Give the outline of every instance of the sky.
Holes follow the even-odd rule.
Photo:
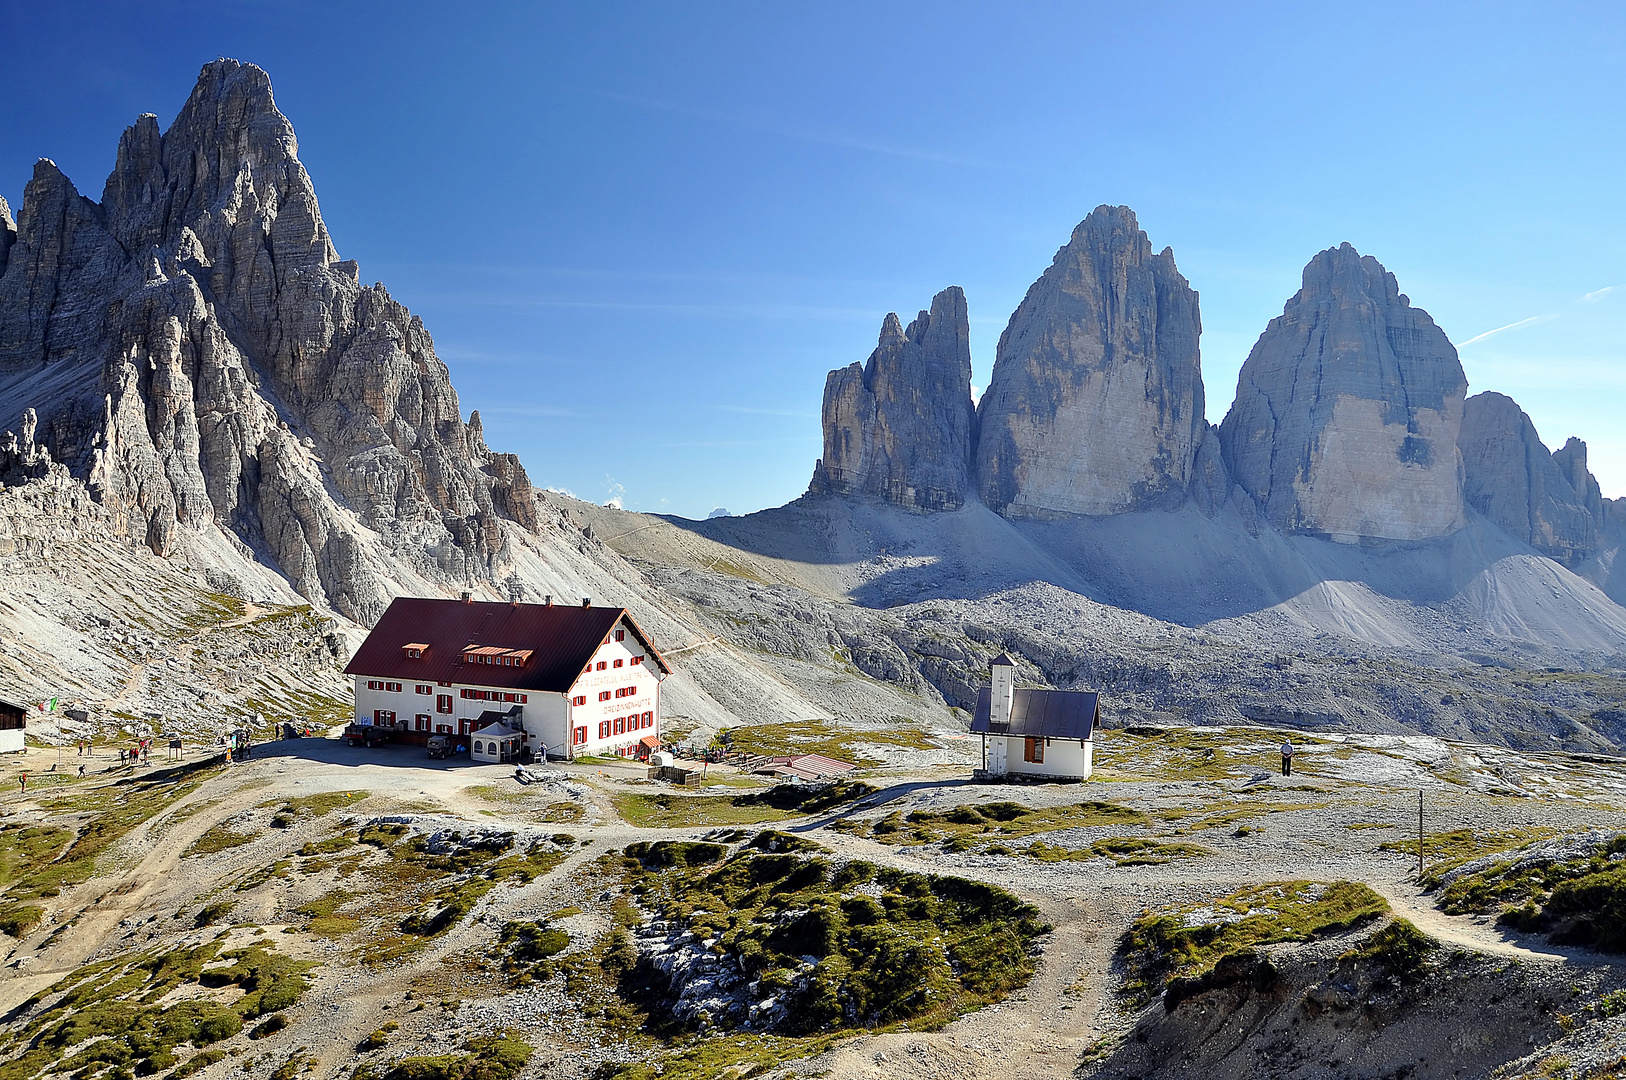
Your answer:
[[[160,0],[105,5],[0,1],[0,193],[16,210],[36,157],[52,157],[88,196],[99,197],[123,129],[146,111],[168,125],[207,61],[229,55],[268,70],[338,250],[425,320],[467,410],[479,409],[491,447],[520,454],[534,483],[638,510],[700,517],[719,506],[741,514],[798,497],[821,450],[819,407],[826,372],[867,358],[887,311],[908,319],[951,283],[967,291],[976,386],[985,386],[1006,319],[1078,223],[1098,204],[1127,204],[1200,293],[1208,416],[1217,424],[1233,400],[1239,366],[1316,251],[1347,241],[1379,259],[1459,347],[1472,392],[1498,390],[1520,402],[1551,449],[1579,435],[1607,496],[1626,496],[1626,108],[1626,8],[1616,4],[955,4],[300,3]]]

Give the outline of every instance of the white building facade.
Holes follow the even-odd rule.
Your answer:
[[[1099,696],[1096,692],[1027,689],[1015,687],[1015,664],[1003,653],[991,662],[990,686],[980,692],[970,731],[982,737],[982,761],[976,775],[985,779],[1025,778],[1034,780],[1083,781],[1093,772],[1093,731],[1100,724]]]
[[[661,730],[660,687],[670,670],[625,609],[420,600],[397,612],[407,597],[393,603],[346,670],[355,679],[355,723],[385,725],[417,735],[456,735],[465,746],[474,733],[498,719],[521,731],[532,755],[567,759],[591,755],[637,757],[658,746]]]

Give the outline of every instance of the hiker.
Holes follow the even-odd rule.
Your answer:
[[[26,794],[27,776],[27,772],[22,772],[19,777],[22,793]]]
[[[1292,773],[1292,761],[1294,749],[1290,739],[1285,739],[1281,747],[1282,763],[1282,776],[1290,776]]]
[[[124,749],[121,746],[119,749],[119,759],[121,765],[125,763],[126,753]]]
[[[86,767],[84,763],[81,763],[78,768],[79,777],[83,778],[85,774]]]

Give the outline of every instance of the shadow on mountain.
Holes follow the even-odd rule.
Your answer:
[[[1626,644],[1626,613],[1593,585],[1470,512],[1468,526],[1435,541],[1342,543],[1309,536],[1286,536],[1228,506],[1210,519],[1194,507],[1111,516],[1008,521],[975,502],[955,512],[916,514],[872,502],[807,496],[790,504],[751,515],[707,520],[663,519],[680,530],[769,561],[782,576],[807,589],[880,609],[935,599],[975,599],[1042,581],[1095,601],[1189,627],[1267,612],[1301,626],[1307,635],[1332,634],[1395,647],[1440,647],[1464,632],[1540,643],[1563,649],[1615,651]]]

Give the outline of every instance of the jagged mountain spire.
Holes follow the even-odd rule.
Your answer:
[[[867,495],[915,510],[952,510],[962,505],[970,485],[969,472],[973,413],[970,392],[971,368],[968,313],[964,292],[957,285],[935,295],[930,311],[922,311],[905,331],[895,313],[885,316],[876,347],[865,365],[854,364],[828,374],[823,402],[824,455],[815,467],[810,492]]]
[[[1198,297],[1178,270],[1170,249],[1155,253],[1129,207],[1100,206],[1083,221],[1018,307],[1001,337],[989,387],[979,402],[976,477],[983,502],[1007,516],[1041,516],[1053,513],[1106,514],[1181,503],[1206,426],[1198,345],[1201,328]]]
[[[84,198],[51,162],[41,161],[27,189],[14,238],[0,225],[0,249],[10,248],[0,271],[0,414],[39,407],[43,443],[83,477],[133,534],[163,554],[219,525],[279,565],[300,590],[364,622],[377,616],[392,592],[379,560],[399,559],[430,580],[479,581],[506,572],[507,547],[502,518],[533,528],[536,510],[525,471],[511,455],[493,455],[461,417],[457,395],[422,323],[378,285],[362,287],[355,262],[341,262],[326,229],[289,120],[276,108],[267,74],[251,64],[219,59],[205,66],[193,91],[167,132],[145,113],[124,134],[100,204]]]
[[[1445,535],[1464,523],[1457,441],[1467,382],[1453,345],[1425,311],[1413,306],[1381,264],[1347,244],[1318,253],[1305,268],[1301,290],[1287,301],[1283,315],[1271,321],[1241,369],[1236,399],[1219,432],[1229,473],[1280,529],[1349,539],[1367,537],[1410,540]]]

